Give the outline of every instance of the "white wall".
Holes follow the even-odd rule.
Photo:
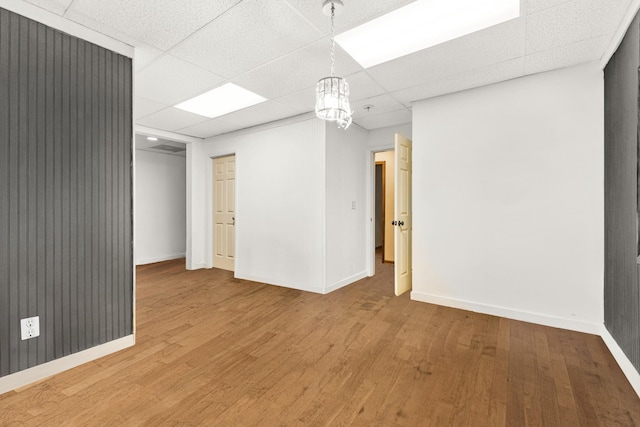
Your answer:
[[[324,123],[315,118],[298,122],[266,127],[220,136],[194,147],[189,158],[193,192],[190,198],[191,226],[191,256],[190,268],[212,267],[212,158],[230,154],[236,154],[236,254],[235,277],[322,293],[324,282],[324,203],[325,185],[324,180],[325,132]]]
[[[603,75],[596,63],[549,72],[416,103],[413,108],[413,212],[414,224],[413,247],[413,299],[592,332],[600,331],[594,326],[603,324],[603,197]]]
[[[184,157],[141,150],[136,150],[135,184],[136,188],[135,236],[136,242],[136,265],[144,264],[183,257],[185,256],[186,236],[186,162]]]
[[[339,130],[331,123],[305,116],[216,137],[201,143],[190,144],[187,155],[188,187],[192,190],[188,196],[189,230],[187,268],[212,268],[212,158],[232,154],[236,154],[236,254],[235,277],[320,293],[326,293],[366,276],[366,244],[368,227],[366,201],[367,132],[355,125],[347,131]]]
[[[372,130],[368,132],[367,141],[367,145],[371,151],[385,151],[390,149],[394,149],[395,134],[398,133],[412,140],[412,124],[410,123],[403,124],[382,128]]]
[[[326,123],[326,142],[326,292],[336,289],[366,276],[366,241],[368,226],[366,219],[366,196],[365,192],[367,175],[366,160],[368,132],[354,124],[347,130],[340,129],[333,123]]]

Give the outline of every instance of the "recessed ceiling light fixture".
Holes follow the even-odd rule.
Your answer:
[[[320,79],[316,85],[316,102],[315,106],[316,116],[321,119],[331,121],[337,121],[338,127],[347,129],[352,121],[352,112],[349,103],[349,85],[343,78],[335,76],[335,39],[334,34],[335,30],[334,21],[336,11],[343,6],[342,0],[325,0],[323,7],[324,12],[331,17],[331,76]]]
[[[192,113],[211,118],[218,117],[236,111],[261,103],[267,100],[267,99],[250,91],[232,83],[225,84],[179,104],[175,105],[175,107]]]
[[[149,136],[148,135],[147,140],[152,141],[158,141],[158,138]]]
[[[336,36],[336,41],[359,63],[366,68],[398,58],[489,27],[516,18],[520,16],[520,0],[418,0]]]

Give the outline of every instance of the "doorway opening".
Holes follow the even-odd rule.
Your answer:
[[[186,176],[186,155],[187,143],[144,132],[135,132],[135,211],[135,265],[142,265],[182,258],[186,256],[187,223],[186,206],[187,191]]]
[[[370,266],[371,276],[375,274],[377,262],[381,262],[380,268],[385,268],[384,263],[393,263],[394,277],[393,283],[395,294],[400,295],[412,289],[412,231],[413,227],[412,214],[411,188],[412,174],[412,141],[399,134],[395,134],[394,149],[392,150],[371,153],[373,163],[371,171],[372,194],[371,215],[370,242],[367,250],[370,250]]]
[[[374,188],[375,224],[374,226],[375,230],[375,248],[376,254],[380,253],[380,258],[384,260],[384,228],[385,194],[385,162],[375,162],[375,184]]]
[[[376,171],[375,184],[375,241],[376,261],[379,257],[381,263],[394,263],[394,228],[391,224],[394,219],[394,204],[395,196],[394,192],[395,156],[395,150],[388,150],[390,151],[376,152],[374,155]]]

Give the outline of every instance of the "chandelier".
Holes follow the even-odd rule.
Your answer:
[[[331,73],[330,77],[326,77],[319,80],[316,85],[316,102],[315,109],[317,117],[324,120],[333,121],[337,121],[338,127],[347,129],[352,121],[351,115],[352,113],[349,103],[349,85],[343,78],[335,76],[335,30],[334,19],[336,11],[336,7],[343,7],[342,0],[325,0],[323,7],[324,13],[331,16]]]

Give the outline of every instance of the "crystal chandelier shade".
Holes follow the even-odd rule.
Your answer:
[[[335,41],[334,34],[335,30],[334,25],[335,9],[336,5],[342,6],[341,0],[326,0],[323,7],[326,11],[330,6],[331,26],[331,73],[330,77],[326,77],[319,80],[316,85],[316,104],[315,106],[316,116],[321,119],[331,121],[336,121],[339,127],[344,129],[348,128],[352,121],[351,115],[352,113],[349,103],[349,85],[342,77],[335,77]]]
[[[349,85],[343,78],[337,77],[325,77],[317,82],[316,87],[316,116],[322,119],[337,122],[339,127],[347,129],[351,122],[351,112],[349,102]]]

